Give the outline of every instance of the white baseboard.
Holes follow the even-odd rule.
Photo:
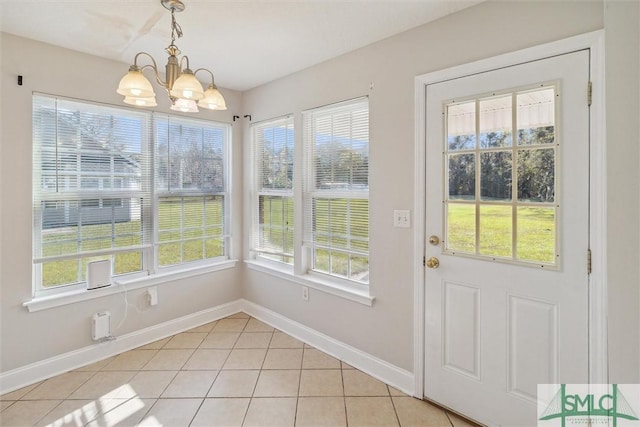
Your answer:
[[[0,374],[0,395],[7,393],[37,382],[84,366],[187,330],[234,314],[242,310],[243,300],[237,300],[232,302],[194,313],[120,336],[113,340],[95,344],[37,362],[12,370]]]
[[[178,318],[121,336],[111,341],[99,343],[66,353],[9,371],[0,374],[0,395],[104,359],[184,331],[231,315],[242,311],[304,342],[309,344],[390,385],[409,395],[414,395],[414,375],[407,371],[283,316],[266,308],[243,299],[235,301]]]
[[[369,354],[337,340],[299,323],[285,317],[275,312],[246,300],[241,300],[242,311],[328,354],[333,356],[358,369],[392,386],[409,395],[414,396],[415,382],[413,373],[407,371]]]

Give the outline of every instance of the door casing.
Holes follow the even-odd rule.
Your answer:
[[[589,227],[592,271],[589,277],[589,383],[608,383],[607,331],[606,234],[606,161],[604,69],[604,29],[565,39],[422,75],[415,77],[415,123],[414,168],[415,172],[414,193],[414,215],[415,221],[414,244],[414,378],[415,382],[414,397],[424,399],[425,299],[425,268],[423,264],[426,244],[425,227],[426,137],[425,132],[426,86],[440,82],[585,49],[590,50],[590,80],[592,84],[592,101],[589,112],[590,156],[590,222]]]

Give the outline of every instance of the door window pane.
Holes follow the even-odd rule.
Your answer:
[[[447,108],[447,135],[448,149],[451,151],[475,149],[476,143],[475,125],[476,121],[475,106],[475,101],[460,104],[452,105]]]
[[[474,200],[475,196],[475,154],[456,154],[449,156],[449,170],[448,174],[449,182],[449,199],[454,200]]]
[[[480,207],[479,254],[495,257],[502,257],[511,258],[512,254],[512,206],[500,206],[482,205]]]
[[[497,151],[495,152],[485,152],[481,153],[481,199],[489,201],[510,201],[512,196],[511,184],[512,184],[512,151]]]
[[[555,243],[556,212],[554,207],[518,207],[517,212],[518,231],[517,238],[517,256],[518,260],[539,262],[550,264],[554,263],[556,250]]]
[[[518,181],[518,200],[525,202],[540,202],[553,203],[555,200],[555,149],[551,148],[547,149],[522,149],[518,150],[518,163],[517,167]]]
[[[554,103],[555,95],[555,90],[551,87],[550,89],[536,90],[518,94],[517,103],[518,145],[526,145],[549,144],[554,143],[555,138],[554,134],[555,124],[555,107]]]
[[[479,123],[480,127],[479,132],[480,148],[508,147],[512,146],[512,95],[479,101]]]
[[[469,204],[449,203],[447,206],[447,225],[448,223],[446,242],[446,249],[455,252],[475,253],[476,245],[476,214],[475,205]]]

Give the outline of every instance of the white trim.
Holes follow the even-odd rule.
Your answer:
[[[409,395],[413,394],[414,377],[412,373],[398,367],[367,353],[335,339],[285,317],[275,312],[246,300],[242,300],[242,307],[244,312],[296,338],[317,348],[326,353],[339,359],[352,366]]]
[[[240,312],[244,312],[302,341],[311,345],[388,384],[409,395],[413,394],[414,374],[360,350],[283,316],[266,308],[243,299],[239,299],[234,301],[187,315],[117,337],[114,340],[95,344],[14,369],[0,374],[0,395],[7,393],[52,377],[81,367],[170,336],[231,315]]]
[[[183,268],[175,271],[140,277],[131,280],[123,281],[114,280],[112,285],[97,289],[87,290],[86,288],[53,294],[46,296],[36,297],[22,304],[30,312],[35,312],[52,308],[116,294],[121,292],[139,289],[157,285],[180,279],[206,274],[231,268],[236,266],[237,260],[225,260],[225,261],[211,265],[187,269]]]
[[[111,341],[99,343],[62,354],[15,369],[0,374],[0,394],[4,394],[26,386],[107,358],[178,333],[231,315],[241,311],[243,301],[237,300],[216,307],[204,310],[146,328],[118,337]]]
[[[592,32],[466,64],[417,76],[415,80],[415,156],[414,209],[416,213],[414,245],[415,256],[414,263],[414,396],[424,398],[424,350],[425,346],[424,327],[424,268],[422,264],[425,244],[425,166],[425,134],[426,86],[432,84],[567,53],[583,49],[591,49],[591,79],[593,83],[593,102],[591,107],[590,140],[591,160],[590,183],[591,193],[590,214],[591,218],[590,229],[593,272],[590,277],[589,312],[589,382],[594,383],[608,383],[607,368],[607,325],[606,298],[607,294],[606,273],[606,159],[604,79],[604,30]]]
[[[361,291],[356,289],[350,285],[340,285],[337,281],[323,280],[315,275],[306,274],[304,276],[292,274],[291,268],[282,267],[269,263],[253,260],[244,260],[245,264],[250,269],[264,273],[323,292],[368,306],[372,306],[375,299],[374,296],[369,295],[368,291]]]
[[[414,270],[413,274],[414,280],[414,350],[413,354],[415,383],[413,396],[424,398],[424,386],[423,382],[424,376],[424,348],[425,326],[424,320],[425,312],[425,274],[424,267],[425,245],[425,227],[426,155],[426,133],[425,128],[426,100],[426,84],[417,77],[415,83],[415,134],[414,159],[415,180],[414,185],[414,225],[415,229],[414,236]]]
[[[601,31],[593,42],[591,48],[591,80],[593,84],[592,103],[590,110],[590,244],[592,251],[592,272],[590,276],[589,313],[589,381],[593,384],[609,384],[608,367],[608,350],[607,325],[608,311],[607,256],[607,194],[606,190],[607,174],[606,144],[605,71],[604,31]]]

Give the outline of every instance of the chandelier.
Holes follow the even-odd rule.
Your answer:
[[[179,0],[161,0],[161,4],[171,12],[171,43],[165,50],[169,55],[165,69],[165,81],[161,80],[156,62],[150,54],[145,52],[140,52],[135,55],[134,62],[130,67],[128,72],[120,81],[117,93],[124,96],[124,103],[142,107],[150,107],[157,106],[155,95],[151,82],[144,76],[142,71],[147,68],[153,69],[156,81],[165,88],[171,101],[171,110],[186,112],[199,112],[198,107],[214,110],[227,110],[225,99],[215,86],[213,73],[209,70],[204,68],[196,69],[194,73],[189,66],[189,58],[185,55],[178,59],[181,52],[174,43],[177,35],[178,39],[183,35],[182,30],[175,18],[175,13],[183,11],[186,6]],[[205,91],[195,76],[200,71],[209,73],[211,77],[211,83]],[[151,59],[152,64],[142,66],[138,65],[138,58],[143,55]],[[185,62],[186,67],[182,68]]]

